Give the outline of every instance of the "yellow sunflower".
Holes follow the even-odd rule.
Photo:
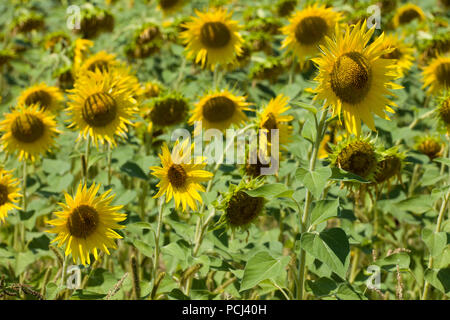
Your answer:
[[[56,87],[46,85],[45,82],[28,88],[22,92],[18,99],[18,105],[29,106],[35,104],[39,105],[42,110],[53,112],[58,111],[61,107],[64,99],[63,95],[60,90]]]
[[[425,15],[423,11],[419,6],[412,4],[407,4],[397,9],[395,14],[393,18],[393,24],[394,28],[397,28],[401,25],[407,24],[416,19],[420,21],[424,21],[426,19]]]
[[[55,143],[54,138],[59,131],[56,128],[56,122],[53,115],[47,111],[39,110],[39,105],[32,105],[30,106],[19,106],[9,114],[5,114],[5,119],[0,124],[0,130],[3,134],[1,141],[4,150],[8,153],[12,153],[19,152],[19,160],[25,161],[29,159],[34,162],[36,157],[41,155],[50,149]]]
[[[331,36],[337,23],[341,18],[341,14],[334,11],[330,8],[326,8],[325,5],[320,6],[317,4],[305,8],[301,11],[297,11],[290,20],[290,24],[282,28],[282,32],[286,35],[286,37],[282,44],[282,48],[287,48],[291,51],[298,57],[300,61],[305,61],[307,58],[315,56],[319,53],[319,45],[324,44],[326,36]]]
[[[259,129],[267,132],[267,138],[270,144],[270,133],[272,129],[279,129],[279,144],[284,145],[290,142],[292,133],[292,126],[289,125],[289,122],[293,120],[293,116],[287,115],[281,115],[290,109],[288,105],[289,98],[281,94],[272,99],[271,99],[259,117]]]
[[[162,167],[154,166],[150,168],[153,175],[161,180],[157,185],[159,189],[158,193],[153,198],[158,198],[166,194],[166,202],[168,202],[174,197],[176,208],[182,204],[183,211],[186,211],[187,204],[192,210],[197,211],[197,205],[196,200],[202,204],[202,199],[198,191],[202,192],[206,189],[200,184],[209,180],[213,177],[213,174],[202,169],[206,166],[205,159],[199,157],[192,163],[190,156],[193,150],[194,144],[190,145],[188,139],[182,144],[177,142],[174,147],[171,154],[166,144],[163,145],[162,152],[159,156],[161,160]]]
[[[437,94],[444,91],[450,89],[450,56],[440,56],[430,61],[430,64],[424,69],[423,73],[424,83],[423,88],[429,87],[428,89],[428,93],[433,94]]]
[[[113,230],[126,227],[118,223],[126,219],[126,215],[118,212],[124,206],[110,206],[115,196],[110,194],[111,189],[97,197],[97,194],[100,188],[100,184],[96,185],[95,182],[88,190],[87,186],[80,183],[74,198],[65,192],[65,197],[66,203],[59,203],[63,210],[55,213],[57,219],[47,222],[55,227],[46,232],[58,234],[52,243],[58,242],[58,248],[66,243],[65,256],[72,254],[74,264],[81,260],[82,265],[90,264],[90,252],[94,254],[95,259],[98,259],[98,249],[110,255],[108,248],[117,248],[114,239],[119,239],[123,237]]]
[[[236,56],[241,54],[243,40],[241,36],[238,32],[239,29],[238,22],[230,19],[232,14],[223,9],[212,9],[211,11],[202,13],[196,10],[197,17],[193,17],[191,21],[181,25],[187,29],[179,34],[186,46],[187,56],[188,59],[194,59],[195,63],[201,63],[202,67],[206,65],[213,70],[218,63],[224,65],[235,62]]]
[[[164,15],[168,15],[172,14],[181,9],[184,5],[186,1],[184,0],[158,0],[158,9],[162,11]]]
[[[90,51],[90,48],[94,45],[93,41],[85,39],[78,39],[75,41],[74,48],[73,52],[74,51],[73,55],[74,55],[73,67],[74,71],[78,71],[77,70],[85,59],[87,55]]]
[[[392,59],[397,66],[399,76],[404,76],[405,73],[412,67],[414,59],[413,55],[414,51],[412,46],[404,42],[404,39],[392,34],[386,34],[383,43],[382,47],[385,49],[389,48],[393,51],[383,54],[380,58],[387,59]]]
[[[110,54],[105,51],[101,51],[97,53],[90,56],[83,61],[80,67],[77,71],[77,75],[82,75],[89,71],[93,72],[97,69],[104,72],[108,72],[112,68],[121,66],[121,64],[116,58],[116,54]]]
[[[20,182],[12,176],[11,171],[7,171],[0,167],[0,223],[5,222],[5,218],[8,216],[8,212],[12,209],[19,209],[21,208],[15,205],[18,201],[17,197],[21,197],[21,194],[18,193],[19,189],[17,186]]]
[[[327,37],[327,46],[321,46],[322,53],[320,57],[312,59],[319,67],[319,73],[315,80],[320,83],[317,88],[313,90],[317,94],[314,99],[319,100],[325,100],[324,107],[333,106],[333,115],[340,115],[343,111],[344,121],[347,131],[359,136],[361,131],[361,119],[371,130],[376,131],[372,112],[384,119],[389,119],[384,111],[395,112],[390,106],[396,106],[387,96],[392,95],[389,89],[398,89],[402,87],[390,81],[398,77],[396,63],[391,59],[381,59],[382,55],[388,53],[391,49],[382,49],[384,38],[383,34],[369,45],[367,45],[376,27],[367,31],[366,21],[352,26],[346,26],[343,34],[337,27],[334,41]]]
[[[87,139],[91,138],[94,143],[98,146],[98,140],[103,145],[106,141],[111,145],[116,145],[115,134],[124,137],[128,130],[127,125],[131,125],[131,120],[137,111],[137,100],[134,98],[139,95],[134,89],[139,86],[137,79],[133,76],[127,74],[123,74],[119,71],[114,69],[107,73],[103,73],[96,68],[95,72],[88,71],[83,75],[78,78],[72,90],[68,90],[71,94],[69,97],[68,111],[71,116],[72,122],[69,127],[75,127],[80,131],[80,135]]]
[[[246,121],[247,117],[243,111],[246,110],[252,110],[248,107],[251,103],[246,102],[246,96],[236,96],[227,90],[221,90],[223,91],[210,92],[203,96],[196,105],[189,120],[189,124],[193,124],[197,121],[202,121],[202,127],[206,130],[212,128],[218,129],[223,131],[231,126],[232,124],[239,125]],[[195,134],[199,134],[198,130]],[[197,130],[201,129],[199,126]]]

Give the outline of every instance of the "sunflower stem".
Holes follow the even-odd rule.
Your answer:
[[[85,150],[83,168],[82,166],[83,171],[83,175],[84,183],[87,184],[89,168],[89,159],[90,143],[90,139],[89,132],[87,135],[86,146]]]
[[[309,170],[314,172],[317,159],[318,151],[323,137],[326,118],[327,113],[327,109],[323,109],[318,125],[316,120],[316,138],[314,143],[309,165]],[[298,276],[297,299],[303,300],[304,296],[304,283],[306,275],[306,253],[302,248],[300,251]],[[310,208],[312,200],[312,196],[311,192],[307,188],[306,192],[305,203],[302,217],[299,211],[299,221],[301,234],[302,233],[309,229],[308,228]]]
[[[437,221],[435,229],[435,233],[439,233],[441,231],[441,227],[444,215],[450,196],[450,192],[447,192],[442,202]],[[427,300],[430,289],[430,283],[427,281],[425,281],[424,289],[423,291],[422,300]],[[430,253],[428,267],[428,269],[432,269],[434,263],[433,258],[430,251]]]
[[[162,224],[164,207],[165,207],[165,196],[162,196],[160,200],[157,224],[157,230],[155,236],[155,245],[154,260],[153,258],[154,263],[152,272],[153,286],[155,283],[156,277],[159,264],[160,246],[160,236]]]

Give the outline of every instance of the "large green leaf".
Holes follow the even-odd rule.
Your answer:
[[[328,219],[334,217],[336,217],[338,214],[339,199],[335,199],[337,200],[321,200],[316,202],[314,208],[311,213],[311,225],[315,225],[327,220]]]
[[[432,286],[439,290],[448,296],[450,296],[450,267],[446,267],[448,268],[438,270],[436,269],[430,269],[426,270],[425,275],[425,280],[429,282]]]
[[[433,257],[437,257],[437,256],[442,254],[447,245],[447,234],[444,232],[440,232],[436,233],[431,230],[427,228],[425,228],[422,232],[422,238],[430,252]]]
[[[284,184],[279,183],[275,183],[273,184],[267,184],[255,189],[247,191],[245,191],[247,194],[253,197],[263,197],[267,199],[270,199],[276,197],[289,197],[292,195],[293,191],[288,189]]]
[[[319,198],[326,184],[328,179],[331,175],[331,169],[328,167],[322,167],[312,171],[308,169],[302,168],[297,169],[295,176],[298,180],[302,182],[305,186],[313,195],[317,199]]]

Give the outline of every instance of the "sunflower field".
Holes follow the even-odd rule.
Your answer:
[[[55,0],[4,0],[0,2],[0,300],[447,300],[450,296],[450,8],[449,0],[388,1],[312,0],[103,0],[81,1]]]

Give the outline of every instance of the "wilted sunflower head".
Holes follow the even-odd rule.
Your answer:
[[[39,30],[44,28],[45,24],[44,18],[42,15],[32,11],[25,11],[20,15],[14,19],[12,28],[15,33],[28,33],[34,30]]]
[[[450,55],[440,56],[432,60],[431,60],[428,66],[424,68],[423,74],[424,82],[423,88],[429,87],[428,88],[427,92],[431,94],[438,94],[446,90],[450,90]]]
[[[144,85],[142,90],[144,99],[148,99],[155,98],[161,95],[161,93],[165,90],[163,86],[160,82],[156,81],[149,81],[144,84]]]
[[[250,70],[249,78],[255,80],[267,80],[273,84],[277,82],[279,76],[283,74],[286,69],[284,62],[282,59],[270,56],[263,61],[255,63]]]
[[[290,24],[282,29],[282,31],[286,36],[285,40],[283,41],[282,48],[286,48],[286,47],[296,55],[300,61],[305,61],[307,58],[316,56],[319,52],[319,46],[325,43],[326,36],[331,36],[335,29],[335,27],[341,18],[340,14],[336,12],[331,8],[326,8],[325,5],[320,6],[317,4],[305,8],[301,11],[297,11],[290,20]]]
[[[431,59],[435,58],[441,55],[445,56],[446,54],[450,53],[450,34],[447,32],[443,33],[433,34],[433,38],[425,41],[419,47],[423,52],[421,56],[421,63],[427,63]]]
[[[137,29],[129,45],[125,48],[125,52],[128,57],[140,59],[145,58],[159,51],[163,43],[162,33],[157,25],[153,23],[146,23]]]
[[[196,11],[197,17],[193,17],[191,21],[181,25],[187,29],[179,34],[186,46],[187,58],[199,63],[203,66],[207,66],[213,70],[218,65],[225,65],[235,61],[237,55],[241,54],[243,40],[239,32],[238,22],[230,19],[232,14],[223,9],[218,8],[205,12]]]
[[[163,96],[160,96],[153,99],[150,104],[149,111],[145,117],[147,119],[151,122],[153,126],[160,127],[168,127],[182,123],[186,120],[189,108],[189,104],[187,100],[180,93],[172,92],[173,93],[168,93]]]
[[[288,16],[294,11],[296,6],[297,6],[298,0],[280,0],[276,3],[275,8],[277,13],[280,17],[284,17]]]
[[[53,77],[57,79],[57,85],[60,89],[61,90],[66,91],[64,90],[72,89],[75,81],[74,76],[73,78],[72,68],[71,66],[67,66],[58,69],[54,71],[53,76]]]
[[[397,147],[393,147],[389,149],[382,152],[382,159],[378,162],[376,171],[374,177],[374,181],[379,184],[388,181],[392,178],[396,176],[396,177],[401,178],[401,172],[404,166],[404,160],[406,156],[403,152],[399,152]]]
[[[111,145],[116,145],[116,134],[124,138],[128,130],[126,125],[132,125],[131,121],[137,111],[138,98],[140,87],[137,78],[120,70],[113,69],[109,72],[105,73],[96,68],[95,72],[88,71],[78,77],[72,90],[67,90],[71,93],[67,111],[71,117],[72,122],[69,127],[76,127],[80,132],[80,137],[87,139],[91,139],[98,147],[98,141],[102,144],[107,142]]]
[[[55,142],[54,138],[59,131],[56,128],[56,122],[53,115],[47,111],[41,110],[39,105],[34,104],[29,106],[20,105],[10,113],[5,115],[5,119],[0,124],[0,130],[3,134],[1,141],[4,150],[8,153],[19,152],[19,159],[24,161],[28,160],[35,161],[37,157],[41,156],[53,146]]]
[[[193,124],[197,121],[201,121],[203,126],[197,126],[195,134],[200,134],[198,130],[214,128],[222,131],[228,128],[232,125],[239,125],[243,123],[248,119],[244,112],[246,110],[252,110],[248,107],[252,104],[246,102],[246,96],[238,96],[227,90],[223,90],[219,91],[211,91],[202,96],[192,112],[189,120],[189,124]]]
[[[113,32],[115,20],[113,15],[108,11],[95,6],[90,3],[85,3],[82,7],[81,14],[80,29],[74,29],[74,32],[81,34],[82,38],[88,39],[92,39],[98,36],[102,32]]]
[[[169,15],[174,13],[179,10],[185,5],[186,1],[187,0],[158,0],[158,9],[162,11],[164,15]]]
[[[7,171],[0,167],[0,224],[5,222],[6,217],[8,216],[8,212],[13,209],[21,209],[15,204],[18,202],[18,198],[22,196],[19,192],[19,188],[17,187],[19,183],[18,179],[12,177],[11,171]]]
[[[425,15],[423,11],[419,6],[409,3],[397,9],[393,18],[393,24],[394,28],[398,28],[399,26],[407,24],[413,21],[414,20],[424,21],[426,19]]]
[[[369,137],[363,138],[350,138],[350,137],[345,140],[341,141],[337,146],[333,147],[333,153],[328,156],[333,166],[339,168],[356,175],[366,180],[372,180],[381,156],[376,147],[374,141],[371,141]]]
[[[419,151],[419,152],[428,156],[430,160],[432,160],[436,158],[441,156],[444,149],[444,145],[439,137],[431,136],[422,136],[418,138],[417,137],[417,141],[415,145],[415,149]]]
[[[438,102],[437,113],[440,121],[445,125],[447,129],[447,133],[450,133],[450,94],[446,94],[446,95],[439,99]]]
[[[223,194],[222,200],[220,202],[217,207],[223,214],[218,222],[219,226],[225,225],[233,230],[238,228],[242,230],[246,230],[250,226],[263,211],[265,203],[265,199],[262,197],[253,197],[246,193],[247,192],[255,189],[263,185],[262,180],[257,179],[253,179],[249,181],[240,180],[242,181],[237,185],[231,184],[227,193]]]
[[[40,83],[42,84],[35,85],[28,88],[22,92],[18,99],[18,105],[30,106],[33,105],[39,105],[40,109],[52,112],[57,112],[61,108],[64,98],[62,93],[57,87],[49,86],[44,83]]]

